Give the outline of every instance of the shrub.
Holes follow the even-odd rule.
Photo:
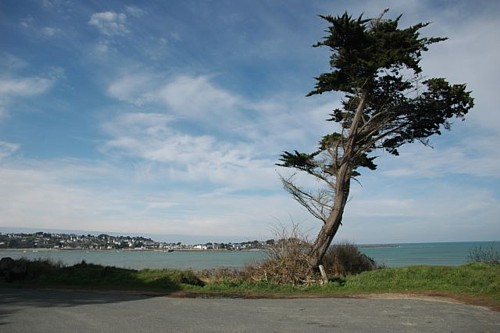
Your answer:
[[[27,269],[27,279],[35,279],[46,276],[50,275],[58,271],[62,266],[62,262],[55,262],[49,259],[40,259],[32,261],[26,261]]]
[[[32,280],[52,274],[61,267],[61,263],[55,263],[46,259],[40,259],[32,261],[24,259],[13,260],[12,258],[7,257],[1,259],[0,268],[0,278],[3,278],[5,281],[10,282],[26,280]]]
[[[173,283],[178,284],[185,284],[195,286],[204,286],[204,282],[200,279],[198,277],[192,270],[162,270],[167,273],[166,275]]]
[[[312,246],[305,236],[299,229],[298,225],[294,224],[290,230],[283,226],[277,229],[276,238],[278,241],[271,243],[267,249],[268,253],[268,258],[257,264],[247,266],[244,270],[244,275],[247,280],[269,282],[275,284],[286,284],[299,285],[312,283],[318,281],[318,276],[311,271],[308,261],[308,254]]]
[[[499,265],[500,263],[500,255],[496,249],[492,245],[488,248],[483,249],[481,246],[477,247],[476,247],[469,251],[469,262],[474,262]]]
[[[368,256],[360,252],[358,247],[348,242],[343,242],[343,243],[332,245],[323,258],[323,264],[328,275],[329,274],[338,277],[343,277],[350,275],[358,274],[365,271],[369,271],[375,269],[377,266],[374,260]]]
[[[224,268],[219,268],[205,269],[201,271],[197,272],[197,276],[203,281],[207,283],[222,283],[234,281],[241,281],[250,280],[248,275],[246,269],[238,269],[230,268],[222,267]]]
[[[231,272],[232,280],[260,282],[268,282],[274,284],[306,285],[322,281],[318,272],[312,270],[309,263],[309,254],[312,248],[312,245],[300,230],[295,223],[290,230],[285,227],[281,227],[276,234],[278,241],[274,242],[267,248],[268,254],[268,258],[259,263],[245,267],[243,271],[238,274]],[[374,260],[366,255],[360,252],[357,246],[346,242],[331,247],[323,259],[323,264],[328,275],[338,277],[343,277],[375,269],[377,266]],[[228,279],[224,279],[224,274],[228,271],[222,271],[218,281],[228,281]]]

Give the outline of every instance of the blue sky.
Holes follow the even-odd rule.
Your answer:
[[[433,45],[422,61],[425,76],[444,77],[455,83],[467,83],[477,103],[464,122],[455,122],[452,131],[432,139],[433,150],[417,144],[405,147],[397,158],[380,151],[377,171],[364,170],[359,183],[354,184],[338,240],[366,243],[480,240],[500,240],[500,132],[499,128],[500,44],[500,4],[493,1],[304,1],[286,0],[219,1],[199,0],[143,1],[1,0],[0,13],[0,228],[24,230],[48,229],[155,235],[160,238],[170,235],[185,235],[213,241],[266,239],[274,236],[275,226],[296,223],[313,238],[320,225],[282,189],[278,174],[290,173],[274,166],[283,150],[312,151],[320,137],[334,129],[325,120],[331,110],[340,104],[340,94],[304,97],[314,87],[314,77],[328,70],[328,51],[310,47],[324,36],[327,25],[316,15],[349,13],[371,17],[390,7],[390,18],[403,13],[402,27],[429,20],[433,23],[422,32],[429,36],[449,36],[449,41]]]

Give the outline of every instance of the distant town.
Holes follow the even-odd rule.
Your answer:
[[[165,251],[186,250],[242,250],[263,249],[275,243],[274,240],[260,241],[255,240],[246,242],[236,243],[214,243],[210,242],[202,244],[184,244],[180,242],[175,243],[161,242],[155,241],[151,239],[138,236],[133,237],[129,236],[115,236],[104,234],[96,235],[82,235],[58,233],[35,232],[37,233],[0,233],[0,249],[39,249],[86,250],[161,250]]]

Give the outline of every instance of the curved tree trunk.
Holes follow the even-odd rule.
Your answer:
[[[340,169],[337,177],[335,201],[331,212],[326,222],[322,227],[317,237],[309,254],[309,264],[312,270],[316,270],[320,264],[331,243],[341,224],[344,210],[349,195],[351,174],[352,170],[347,165],[343,165]]]
[[[359,127],[362,119],[362,115],[365,109],[367,95],[365,91],[360,92],[360,99],[347,136],[344,148],[344,155],[340,162],[340,166],[336,172],[335,197],[332,209],[326,221],[323,225],[317,237],[309,254],[309,263],[311,270],[316,270],[320,264],[341,224],[344,210],[349,195],[350,185],[353,169],[353,159],[355,155],[354,146],[356,142]]]

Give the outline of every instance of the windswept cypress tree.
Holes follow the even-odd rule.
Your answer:
[[[304,172],[320,181],[323,185],[318,191],[313,193],[305,190],[294,183],[293,178],[282,178],[285,189],[316,218],[324,223],[309,254],[311,270],[318,266],[342,223],[342,217],[349,195],[351,180],[360,174],[358,170],[362,167],[376,170],[374,151],[381,149],[398,156],[398,147],[417,141],[427,145],[429,136],[441,133],[442,129],[450,129],[450,120],[454,118],[462,119],[473,106],[473,99],[465,84],[450,85],[444,78],[422,78],[420,63],[422,53],[428,50],[429,45],[446,40],[446,38],[428,38],[420,36],[420,30],[429,23],[419,23],[404,29],[398,27],[401,16],[394,19],[384,19],[386,9],[380,17],[374,19],[354,18],[346,13],[341,16],[319,16],[329,23],[328,35],[313,47],[328,47],[331,52],[330,61],[331,71],[317,76],[315,88],[307,96],[332,92],[344,92],[342,108],[333,110],[328,120],[339,125],[340,131],[326,135],[320,140],[318,148],[311,153],[294,152],[283,152],[278,165]]]

